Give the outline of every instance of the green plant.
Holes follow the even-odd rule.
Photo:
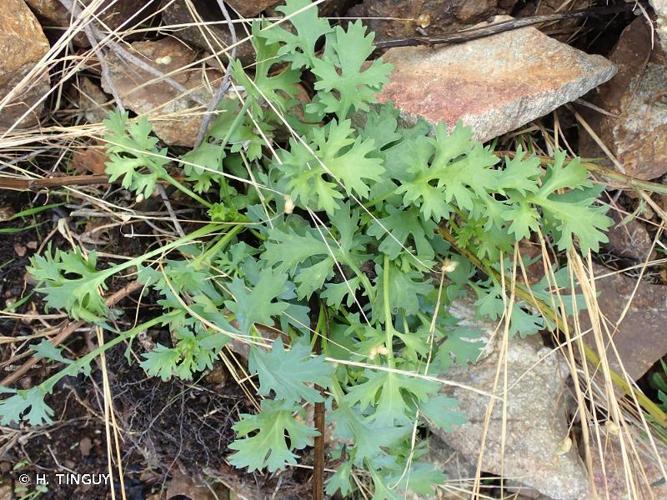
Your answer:
[[[657,394],[660,405],[664,410],[667,410],[667,363],[660,359],[661,372],[657,371],[653,373],[650,380],[653,387],[657,390]]]
[[[60,251],[32,259],[31,269],[48,306],[98,324],[116,336],[79,360],[68,360],[54,347],[36,346],[38,355],[68,365],[35,389],[12,391],[0,404],[3,424],[26,418],[32,425],[48,421],[51,413],[43,398],[63,375],[84,371],[98,354],[152,327],[169,328],[173,342],[143,354],[142,366],[150,376],[188,378],[210,366],[222,347],[233,338],[251,342],[248,370],[257,377],[262,403],[258,415],[241,415],[229,460],[238,467],[274,471],[293,463],[317,432],[304,420],[305,405],[325,402],[338,444],[330,452],[338,471],[327,481],[327,491],[348,494],[355,488],[351,474],[359,469],[374,485],[376,498],[396,498],[409,489],[426,495],[444,477],[424,460],[424,444],[412,445],[413,429],[425,420],[447,431],[464,421],[454,399],[441,395],[438,379],[453,364],[474,362],[483,346],[479,331],[460,325],[448,312],[448,305],[471,289],[477,294],[479,316],[497,319],[504,309],[501,285],[495,279],[477,280],[472,263],[437,235],[438,224],[447,227],[458,244],[500,271],[512,271],[507,258],[518,241],[539,232],[553,239],[559,249],[596,250],[611,222],[595,202],[601,188],[593,186],[581,164],[559,153],[546,171],[523,152],[504,162],[460,125],[450,131],[443,125],[405,125],[392,105],[371,106],[392,68],[379,60],[364,64],[373,51],[373,36],[358,22],[334,29],[311,8],[307,0],[289,0],[282,10],[292,27],[256,23],[252,28],[257,57],[254,77],[236,61],[232,77],[245,88],[244,102],[227,96],[203,143],[177,160],[188,179],[183,185],[169,175],[167,151],[158,148],[147,121],[116,113],[107,120],[108,172],[138,196],[149,197],[158,181],[166,180],[207,208],[211,223],[170,244],[110,268],[98,270],[95,255]],[[139,267],[139,280],[160,294],[161,315],[126,332],[115,332],[105,321],[110,312],[99,294],[109,277],[132,267]],[[519,301],[511,316],[511,334],[529,335],[551,325]],[[308,103],[298,98],[298,85],[308,73],[314,80],[314,95]],[[261,325],[277,328],[284,334],[267,349]],[[536,297],[548,296],[546,282],[533,287]],[[321,337],[321,354],[312,353],[315,336]],[[271,155],[266,142],[284,145]],[[164,257],[172,249],[180,252],[180,258]]]

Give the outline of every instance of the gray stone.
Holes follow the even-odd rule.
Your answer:
[[[99,86],[94,83],[88,78],[84,77],[80,77],[77,88],[79,94],[78,96],[79,108],[86,120],[90,123],[101,123],[113,109],[110,99],[102,90]]]
[[[573,499],[587,498],[588,486],[585,468],[574,447],[563,446],[569,439],[566,381],[569,375],[567,365],[559,358],[560,354],[539,345],[539,339],[526,339],[512,338],[509,344],[506,360],[508,386],[504,453],[501,453],[503,430],[503,405],[501,400],[497,400],[491,415],[485,441],[481,443],[489,397],[461,388],[449,388],[444,391],[458,399],[460,408],[469,421],[448,434],[434,427],[433,432],[452,448],[460,452],[469,463],[476,464],[483,449],[482,471],[501,475],[513,485],[520,484],[555,499]],[[472,366],[452,369],[446,375],[448,379],[492,393],[499,357],[497,348],[492,355]],[[495,393],[500,396],[504,393],[502,371]]]
[[[380,102],[393,101],[409,121],[421,116],[434,123],[444,122],[451,127],[460,121],[471,127],[475,138],[484,141],[513,130],[581,96],[612,77],[616,72],[616,67],[603,57],[582,52],[547,36],[533,28],[524,28],[457,45],[437,48],[411,47],[390,49],[382,58],[394,66],[394,72],[379,96]]]
[[[667,107],[665,103],[667,92],[667,55],[657,44],[652,48],[650,29],[644,17],[638,17],[623,32],[609,59],[620,68],[617,76],[601,87],[591,101],[611,114],[606,115],[590,110],[582,110],[586,120],[601,140],[611,151],[623,166],[626,174],[643,179],[655,179],[667,173]],[[587,132],[581,131],[580,136],[580,155],[605,158],[604,154]]]
[[[649,2],[653,8],[656,14],[656,30],[663,50],[667,53],[667,0],[649,0]]]

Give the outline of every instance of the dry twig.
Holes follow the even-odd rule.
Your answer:
[[[416,46],[431,46],[447,44],[457,44],[497,34],[543,23],[570,19],[607,16],[632,11],[635,7],[635,3],[623,3],[619,5],[592,8],[554,14],[542,15],[513,19],[475,28],[471,28],[455,32],[438,37],[416,37],[386,40],[379,40],[374,43],[378,49],[386,49],[395,47]]]

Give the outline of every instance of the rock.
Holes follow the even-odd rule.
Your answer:
[[[595,285],[598,293],[597,304],[609,327],[616,350],[630,378],[637,380],[655,363],[667,353],[667,335],[665,335],[665,321],[667,317],[667,286],[647,284],[641,281],[635,292],[636,279],[609,270],[602,266],[594,265],[594,272],[596,276]],[[607,350],[607,358],[613,370],[620,371],[620,365],[611,345]],[[582,311],[579,316],[580,324],[582,331],[590,330],[591,324],[587,311]],[[613,327],[618,321],[629,302],[631,304],[615,332]],[[592,338],[584,337],[588,344],[594,347]],[[607,343],[606,333],[604,339]]]
[[[376,32],[376,39],[401,38],[426,34],[432,36],[459,30],[466,25],[473,24],[487,19],[495,14],[508,12],[516,1],[478,0],[366,0],[362,3],[350,9],[349,16],[355,17],[370,18],[365,21],[371,30]]]
[[[318,5],[319,13],[322,16],[345,16],[348,12],[351,7],[359,2],[356,0],[325,0],[324,2]]]
[[[437,436],[432,434],[428,440],[428,452],[422,460],[425,462],[433,465],[434,469],[444,473],[446,477],[446,483],[438,490],[436,499],[440,500],[461,500],[462,497],[461,492],[470,490],[475,478],[476,470],[476,466],[470,463],[457,451],[451,448]],[[431,496],[418,495],[417,493],[408,492],[405,498],[409,500],[427,500],[435,497]]]
[[[138,0],[116,0],[112,2],[99,2],[99,6],[96,10],[96,14],[101,22],[113,30],[120,28],[124,29],[131,28],[155,10],[154,6]],[[58,0],[25,0],[30,7],[45,24],[60,28],[67,28],[71,25],[72,15],[64,5]],[[76,34],[73,40],[75,44],[81,47],[91,46],[84,32]],[[80,8],[82,3],[86,5],[90,4],[92,0],[78,0]]]
[[[110,103],[110,99],[97,84],[93,83],[89,78],[83,77],[79,77],[78,88],[78,97],[79,108],[86,120],[90,123],[101,123],[113,109]]]
[[[110,69],[110,82],[103,78],[102,84],[105,91],[111,94],[111,83],[116,88],[124,105],[139,114],[153,115],[152,124],[155,132],[166,144],[193,147],[202,118],[203,107],[192,99],[195,95],[201,102],[206,103],[212,98],[213,90],[209,86],[219,84],[222,75],[216,70],[196,66],[183,69],[197,59],[197,54],[172,37],[155,41],[135,42],[131,44],[131,52],[140,57],[148,64],[166,74],[171,74],[171,78],[190,92],[186,95],[172,86],[133,64],[119,58],[118,54],[110,53],[107,59]],[[170,119],[164,115],[173,115]]]
[[[602,430],[601,438],[604,444],[602,461],[599,453],[594,450],[591,454],[592,462],[592,475],[598,494],[603,495],[610,499],[641,498],[650,499],[667,498],[667,485],[657,462],[667,463],[667,447],[659,440],[655,440],[659,458],[655,458],[655,453],[646,442],[646,438],[633,434],[626,438],[626,453],[632,466],[632,482],[637,494],[628,491],[626,482],[628,478],[618,437]],[[630,440],[637,453],[628,449]]]
[[[457,324],[462,327],[466,327],[481,332],[480,339],[483,342],[485,347],[479,355],[477,361],[484,359],[492,353],[494,348],[496,335],[498,330],[496,322],[484,320],[478,318],[476,302],[477,298],[474,292],[457,298],[453,300],[448,309],[448,313],[454,318],[458,320]]]
[[[477,464],[480,452],[483,448],[482,471],[497,474],[520,483],[554,499],[574,499],[587,498],[588,488],[585,468],[574,447],[567,448],[569,429],[566,403],[568,399],[566,383],[569,374],[567,366],[558,353],[539,345],[536,339],[513,338],[509,343],[507,355],[507,382],[508,386],[504,451],[501,455],[503,405],[501,400],[496,401],[490,420],[485,442],[481,442],[489,398],[466,389],[450,388],[444,390],[458,399],[460,410],[468,417],[468,422],[447,433],[433,427],[433,432],[452,448],[460,452],[470,464]],[[492,393],[499,357],[497,349],[491,356],[473,366],[454,368],[446,373],[448,379]],[[504,391],[502,372],[495,393],[501,397]]]
[[[356,4],[358,0],[325,0],[316,6],[319,12],[319,16],[325,17],[330,16],[346,16],[350,8]],[[279,2],[273,7],[267,8],[265,14],[268,17],[283,17],[283,14],[276,9],[285,3],[283,2]]]
[[[3,0],[0,4],[0,128],[12,127],[50,88],[48,73],[46,68],[35,73],[26,82],[21,81],[34,70],[41,59],[49,50],[49,44],[37,20],[23,0]],[[43,104],[38,104],[18,125],[22,127],[32,126],[37,122],[43,108]],[[13,96],[6,102],[2,102],[11,92]]]
[[[231,6],[233,10],[243,17],[255,17],[268,8],[278,3],[285,3],[280,0],[226,0],[226,3]]]
[[[618,75],[608,83],[600,87],[596,96],[590,101],[616,116],[609,116],[590,110],[582,110],[583,115],[591,127],[624,167],[627,174],[642,179],[654,179],[667,173],[667,107],[665,103],[667,87],[667,57],[657,44],[652,52],[650,31],[644,19],[638,16],[623,32],[609,58],[619,67]],[[587,132],[582,130],[580,134],[580,151],[583,157],[606,157]]]
[[[81,439],[79,443],[79,449],[83,457],[87,457],[90,455],[92,448],[93,450],[93,445],[92,440],[88,437],[86,436]]]
[[[570,39],[579,26],[585,22],[585,19],[579,18],[567,19],[546,24],[541,27],[542,31],[557,39],[566,43]],[[537,2],[526,3],[517,13],[517,17],[526,17],[540,15],[550,15],[559,13],[563,10],[564,5],[562,0],[541,0]],[[596,1],[593,0],[569,0],[567,6],[567,10],[572,11],[590,8]]]
[[[216,2],[203,0],[178,0],[163,0],[162,7],[162,18],[166,29],[171,25],[180,27],[172,29],[174,35],[202,50],[209,52],[216,51],[224,59],[228,58],[226,50],[232,43],[232,38],[223,15]],[[255,53],[251,43],[247,41],[236,46],[236,57],[245,63],[253,62]],[[248,37],[250,31],[241,24],[235,24],[238,41]],[[200,19],[195,19],[188,6],[188,2],[195,9]],[[202,25],[202,21],[217,24]]]
[[[657,18],[656,23],[656,29],[663,51],[667,52],[667,0],[648,0],[655,12]]]
[[[379,96],[380,102],[393,101],[402,112],[403,119],[410,122],[420,115],[434,123],[445,122],[452,128],[459,120],[471,128],[476,139],[485,141],[515,129],[581,96],[598,85],[610,79],[616,72],[615,66],[599,55],[589,55],[551,38],[532,28],[523,28],[468,42],[464,44],[438,48],[418,47],[392,48],[382,58],[394,65],[394,72]]]
[[[642,262],[651,254],[652,240],[645,226],[635,218],[625,221],[622,215],[613,209],[609,214],[614,221],[614,224],[607,233],[609,241],[607,246],[609,251],[614,255],[635,261]]]

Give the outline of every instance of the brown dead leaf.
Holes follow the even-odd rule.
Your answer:
[[[105,173],[105,165],[107,157],[103,150],[95,147],[88,147],[88,148],[76,150],[72,158],[72,167],[80,173],[101,175]]]

